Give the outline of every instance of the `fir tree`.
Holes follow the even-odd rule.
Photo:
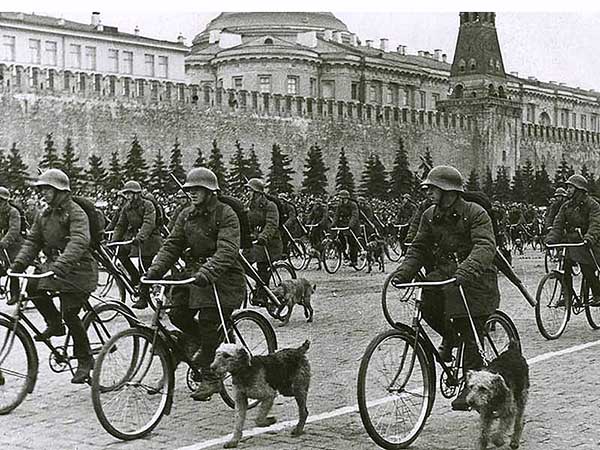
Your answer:
[[[420,180],[425,180],[429,172],[433,167],[433,161],[429,147],[427,147],[425,155],[420,156],[421,162],[418,168],[420,175]]]
[[[3,186],[7,186],[9,185],[8,180],[8,159],[5,153],[4,149],[0,148],[0,185]]]
[[[200,147],[198,147],[197,150],[197,156],[193,164],[193,168],[200,167],[206,167],[206,162],[204,156]]]
[[[247,178],[262,178],[263,176],[262,170],[261,170],[259,161],[254,148],[254,144],[252,144],[250,149],[249,156],[247,159]]]
[[[526,201],[526,193],[527,187],[523,178],[522,173],[520,168],[517,168],[513,177],[511,188],[511,197],[513,201],[521,202]]]
[[[535,171],[530,159],[527,159],[524,166],[521,169],[521,174],[523,185],[524,190],[522,199],[527,203],[532,203],[532,191],[535,178]]]
[[[148,167],[143,155],[143,149],[135,135],[134,135],[132,143],[128,153],[123,167],[126,180],[124,181],[134,180],[139,182],[143,182],[146,179]]]
[[[54,146],[54,142],[52,138],[52,133],[48,133],[46,137],[45,144],[42,157],[38,165],[40,169],[44,169],[55,168],[59,166],[60,162],[57,150]]]
[[[485,176],[483,182],[482,191],[491,198],[493,198],[494,194],[494,183],[493,176],[491,170],[489,166],[487,166],[486,169]]]
[[[554,185],[558,187],[563,184],[570,177],[571,169],[568,164],[563,154],[559,165],[555,173],[554,180]]]
[[[550,199],[553,194],[553,189],[551,181],[549,176],[546,170],[545,164],[542,163],[540,169],[536,171],[534,182],[532,187],[531,198],[531,202],[539,206],[548,204]]]
[[[79,159],[76,155],[70,138],[67,139],[60,164],[61,169],[66,173],[70,180],[70,183],[72,190],[77,190],[83,172],[83,168],[78,165]]]
[[[293,193],[294,188],[291,182],[292,180],[293,169],[290,167],[291,163],[289,156],[283,153],[277,143],[272,145],[271,166],[267,178],[268,192],[272,194],[288,193],[289,194]]]
[[[13,143],[7,159],[7,183],[15,189],[23,190],[26,188],[26,184],[28,180],[28,166],[25,164],[15,143]]]
[[[168,171],[174,175],[177,180],[184,180],[186,177],[186,172],[183,166],[182,159],[182,154],[179,143],[177,137],[171,150]],[[179,190],[177,183],[173,180],[169,174],[165,172],[168,182],[162,184],[161,192],[167,185],[169,188],[169,192],[173,193]],[[158,161],[155,159],[155,163]]]
[[[97,195],[99,188],[104,188],[106,184],[107,178],[107,173],[105,169],[102,164],[102,159],[95,154],[91,154],[88,161],[89,166],[85,173],[87,179],[93,186],[94,191],[95,195]]]
[[[510,185],[510,181],[506,172],[506,166],[499,166],[497,170],[496,179],[494,184],[494,188],[498,201],[505,202],[509,200],[511,192]]]
[[[250,177],[248,177],[248,170],[247,161],[244,154],[244,150],[237,139],[235,145],[236,149],[229,162],[228,179],[228,184],[230,193],[235,196],[241,196],[244,191],[244,187]]]
[[[119,157],[118,151],[111,152],[111,158],[109,164],[106,186],[110,190],[117,190],[121,188],[123,183],[123,179],[122,166]]]
[[[390,172],[391,184],[390,193],[392,198],[400,199],[403,194],[412,192],[414,184],[414,176],[409,167],[407,154],[404,148],[404,143],[401,137],[397,148],[395,154],[392,171]]]
[[[157,190],[164,193],[166,187],[171,183],[176,184],[171,178],[167,169],[161,150],[159,149],[152,163],[149,176],[149,186],[152,191]],[[178,176],[177,179],[182,181],[185,177],[185,173],[182,177]]]
[[[476,168],[473,168],[469,174],[469,178],[467,182],[465,187],[467,191],[478,191],[480,190],[479,181],[479,177]]]
[[[310,147],[306,157],[305,166],[303,173],[303,178],[301,186],[301,192],[311,195],[323,196],[327,194],[327,183],[326,172],[330,169],[324,166],[322,150],[316,143]]]
[[[350,169],[347,158],[345,154],[343,146],[340,151],[336,176],[335,180],[335,184],[336,192],[344,189],[350,192],[351,196],[354,193],[355,187],[354,177]]]
[[[387,185],[385,169],[378,156],[372,154],[365,163],[362,175],[361,183],[359,189],[362,195],[373,198],[385,199],[387,196],[387,191],[386,187]]]
[[[225,166],[223,162],[223,156],[217,144],[216,138],[212,143],[212,147],[207,166],[210,169],[214,172],[217,178],[219,186],[222,192],[227,193],[228,189],[226,178],[226,170]]]

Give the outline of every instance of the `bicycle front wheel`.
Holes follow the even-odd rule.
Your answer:
[[[105,344],[96,361],[92,379],[92,398],[94,410],[98,419],[105,430],[115,437],[124,440],[131,440],[145,436],[154,429],[171,406],[174,388],[174,373],[171,363],[171,357],[160,339],[157,340],[152,331],[138,327],[125,330],[115,335]]]
[[[501,311],[497,310],[489,316],[485,324],[483,346],[485,354],[486,360],[490,361],[496,358],[499,354],[508,349],[509,343],[516,342],[520,350],[521,347],[520,338],[516,327],[508,315]]]
[[[403,323],[407,325],[411,325],[414,315],[414,311],[416,306],[415,299],[415,288],[396,288],[392,282],[396,274],[392,272],[386,279],[383,285],[381,303],[384,316],[387,322],[393,327],[398,323]]]
[[[358,405],[362,422],[367,432],[376,444],[386,449],[394,450],[408,447],[418,436],[422,430],[433,405],[435,397],[435,366],[420,345],[415,347],[414,333],[403,330],[388,330],[375,337],[368,346],[362,358],[359,370],[357,387]]]
[[[384,250],[385,248],[385,253],[389,260],[393,262],[398,262],[402,255],[402,249],[401,244],[398,238],[388,238],[385,245]]]
[[[24,328],[20,325],[15,326],[14,322],[4,317],[0,317],[0,415],[8,414],[22,403],[27,395],[33,391],[36,381],[39,363],[36,348],[30,336]]]
[[[325,269],[328,273],[333,274],[337,272],[341,266],[342,262],[342,253],[339,245],[336,241],[329,240],[324,244],[321,256],[322,261]]]
[[[587,320],[591,328],[595,330],[600,329],[600,307],[596,306],[591,306],[587,303],[585,306],[585,312]]]
[[[111,337],[121,331],[130,328],[136,324],[135,315],[125,304],[113,302],[98,304],[93,307],[93,311],[88,311],[83,319],[83,324],[89,340],[93,356],[99,354],[102,348]]]
[[[543,277],[538,286],[536,297],[536,306],[535,310],[537,326],[541,334],[548,340],[554,340],[561,336],[567,325],[570,315],[570,298],[565,298],[565,287],[560,273],[552,272]]]
[[[308,254],[305,243],[299,239],[295,239],[289,243],[289,253],[288,260],[290,265],[296,270],[302,270],[308,262]]]

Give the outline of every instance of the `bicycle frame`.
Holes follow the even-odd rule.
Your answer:
[[[273,303],[278,307],[282,306],[280,301],[272,292],[269,288],[267,284],[263,281],[254,267],[243,254],[241,249],[239,255],[240,260],[244,269],[247,285],[251,289],[250,279],[257,283],[257,289],[259,284],[263,288],[266,294]],[[274,273],[272,264],[265,246],[265,250],[272,273]],[[246,298],[245,302],[248,300]]]
[[[358,245],[361,252],[366,252],[366,250],[354,232],[350,227],[333,227],[332,226],[331,231],[335,232],[335,236],[332,239],[337,240],[341,243],[342,242],[340,238],[341,233],[345,231],[349,231],[351,236]],[[365,226],[364,225],[360,225],[364,235],[365,230]],[[366,237],[364,237],[365,241],[366,243]]]

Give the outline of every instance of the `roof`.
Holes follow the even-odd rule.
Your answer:
[[[282,27],[297,27],[315,29],[329,29],[337,31],[348,31],[346,25],[329,12],[270,12],[224,12],[210,22],[204,31],[217,30],[239,31],[248,28],[253,28],[262,27],[269,28],[273,26]]]

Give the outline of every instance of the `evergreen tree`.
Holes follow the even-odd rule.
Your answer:
[[[494,190],[496,194],[497,199],[503,202],[509,201],[511,192],[510,185],[510,181],[506,172],[506,166],[499,166],[497,170],[496,179],[494,185]]]
[[[122,166],[119,157],[118,151],[115,150],[111,155],[106,183],[107,189],[112,190],[117,190],[121,188],[123,184],[123,179]]]
[[[557,187],[563,184],[570,177],[571,169],[565,159],[564,154],[563,154],[559,165],[555,173],[554,180],[554,185]]]
[[[466,190],[471,191],[479,191],[480,189],[479,182],[479,178],[477,170],[474,167],[469,174],[469,178],[466,185]]]
[[[87,180],[92,184],[95,196],[97,194],[99,189],[101,189],[105,187],[107,179],[107,173],[105,169],[102,164],[102,159],[95,154],[91,154],[88,161],[89,166],[85,173]]]
[[[216,138],[212,143],[212,147],[207,166],[210,169],[214,172],[217,178],[219,186],[222,192],[227,193],[228,191],[228,187],[226,179],[226,170],[225,166],[223,162],[223,156],[217,144]]]
[[[327,183],[326,172],[330,169],[325,166],[321,149],[316,143],[310,147],[306,157],[305,166],[303,173],[303,178],[301,186],[301,192],[311,195],[323,196],[327,194]]]
[[[193,164],[193,168],[200,167],[206,167],[206,162],[204,156],[200,147],[198,147],[197,150],[197,156]]]
[[[272,144],[271,166],[267,177],[268,191],[269,193],[274,194],[286,193],[290,194],[294,192],[294,188],[291,182],[292,180],[293,169],[290,167],[291,161],[288,155],[284,154],[278,144]]]
[[[523,190],[524,190],[522,199],[527,203],[532,203],[532,191],[535,178],[535,171],[530,159],[527,159],[524,166],[522,167],[520,172],[522,179],[523,186]]]
[[[364,162],[363,166],[363,170],[361,174],[361,178],[358,189],[359,194],[363,196],[370,196],[370,187],[372,174],[374,173],[374,168],[375,162],[374,155],[370,154],[366,161]]]
[[[250,178],[263,178],[263,174],[254,148],[254,144],[252,144],[250,149],[249,156],[247,160],[247,176],[250,180]]]
[[[362,195],[373,198],[385,199],[387,196],[387,191],[386,187],[387,185],[385,168],[377,155],[371,154],[365,163],[362,175],[361,183],[359,189]]]
[[[340,153],[338,162],[338,166],[335,180],[335,187],[337,192],[344,189],[349,191],[352,196],[354,192],[355,186],[354,177],[350,169],[347,158],[345,154],[344,148],[342,146]]]
[[[44,169],[55,168],[59,166],[60,162],[57,150],[54,146],[54,142],[52,138],[52,133],[48,133],[46,137],[45,144],[42,157],[38,165],[40,169]]]
[[[248,177],[248,168],[247,161],[244,154],[244,150],[237,139],[235,145],[236,149],[229,162],[228,179],[229,192],[235,196],[241,196],[244,191],[244,187],[250,177]]]
[[[8,159],[5,153],[4,149],[0,148],[0,186],[7,186],[7,188],[9,184],[8,181]]]
[[[535,178],[532,189],[531,196],[531,202],[539,206],[548,205],[550,199],[553,194],[553,189],[551,181],[549,176],[546,170],[545,164],[542,163],[540,169],[536,171]]]
[[[485,176],[483,182],[482,191],[487,195],[488,195],[490,199],[494,197],[494,183],[493,176],[491,170],[489,166],[487,166],[486,169]]]
[[[421,162],[418,168],[420,175],[420,180],[425,180],[429,172],[433,167],[433,161],[429,147],[427,147],[425,155],[420,156]]]
[[[174,175],[177,180],[185,180],[186,176],[186,172],[183,166],[182,159],[182,154],[179,143],[177,137],[171,150],[168,171]],[[166,187],[168,187],[170,193],[177,192],[179,189],[177,183],[173,180],[169,174],[165,172],[168,182],[163,184],[161,191]],[[155,163],[158,161],[155,159]]]
[[[135,180],[141,183],[146,179],[148,168],[143,155],[143,149],[135,135],[134,135],[132,143],[127,155],[123,168],[124,169],[125,181]]]
[[[415,181],[413,173],[409,170],[408,158],[402,138],[400,138],[398,147],[397,147],[390,177],[391,184],[390,193],[391,198],[399,199],[403,194],[412,192]]]
[[[7,159],[7,177],[6,177],[8,185],[16,189],[23,190],[26,188],[26,184],[28,180],[28,166],[25,164],[15,143],[13,143]]]
[[[176,184],[169,175],[169,171],[166,166],[161,150],[159,149],[152,163],[149,176],[149,188],[154,191],[164,192],[169,184]],[[182,180],[186,178],[184,173],[183,177],[176,175],[178,180]]]
[[[83,169],[78,163],[80,158],[76,155],[70,138],[67,139],[60,164],[60,168],[66,173],[70,180],[71,189],[76,191],[80,183],[82,177]]]
[[[513,201],[522,202],[526,200],[526,192],[527,188],[524,181],[521,170],[518,166],[513,177],[511,189],[511,198]]]

